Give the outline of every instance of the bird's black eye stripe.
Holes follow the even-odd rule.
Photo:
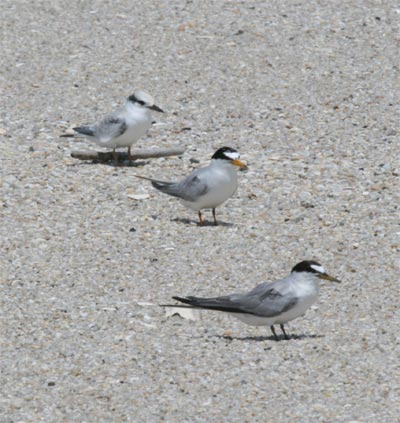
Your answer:
[[[129,95],[128,100],[131,101],[133,103],[137,103],[143,106],[145,105],[145,102],[142,100],[137,99],[135,95],[134,94],[130,96]]]

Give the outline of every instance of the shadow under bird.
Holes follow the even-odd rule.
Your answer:
[[[211,163],[206,167],[195,170],[188,176],[180,182],[169,182],[161,181],[137,175],[133,175],[139,178],[149,180],[155,188],[164,193],[178,198],[184,206],[198,212],[199,224],[203,225],[204,222],[202,217],[201,210],[206,209],[212,209],[214,224],[217,225],[215,209],[233,195],[237,190],[237,172],[238,168],[246,169],[247,167],[243,162],[239,160],[240,156],[238,151],[229,147],[222,147],[215,152],[211,159]]]
[[[152,124],[153,120],[151,114],[151,110],[163,113],[163,110],[154,104],[154,99],[148,94],[142,91],[138,90],[128,98],[124,107],[106,116],[100,121],[91,125],[76,127],[73,128],[74,131],[93,141],[100,146],[113,149],[114,158],[117,162],[116,148],[127,147],[128,159],[131,162],[131,146],[143,136],[145,135]]]
[[[171,298],[188,305],[173,305],[169,304],[163,306],[170,307],[195,308],[219,311],[228,313],[249,325],[258,326],[269,326],[276,340],[279,340],[273,325],[279,324],[285,339],[289,339],[284,327],[286,323],[303,315],[317,299],[321,280],[341,282],[337,279],[328,275],[323,267],[315,261],[302,261],[295,266],[287,277],[271,283],[262,283],[249,292],[242,294],[237,293],[224,296],[209,298],[203,298],[191,296],[183,297],[175,296]]]

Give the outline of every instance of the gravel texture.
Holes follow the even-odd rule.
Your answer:
[[[399,84],[400,10],[398,1],[153,1],[3,0],[1,10],[1,226],[1,288],[0,423],[47,422],[399,422],[400,373],[399,296],[400,243]],[[219,313],[202,312],[196,321],[167,316],[159,304],[171,302],[171,295],[216,295],[249,289],[258,283],[285,276],[296,262],[314,258],[344,283],[323,286],[318,303],[303,317],[288,324],[291,341],[274,342],[268,328],[252,328]],[[183,157],[147,160],[132,167],[86,163],[70,158],[72,151],[99,147],[58,136],[76,124],[90,123],[121,104],[137,87],[147,90],[168,113],[154,116],[159,123],[136,147],[185,147]],[[239,149],[250,170],[239,174],[239,192],[216,211],[222,225],[197,227],[195,214],[131,174],[174,180],[205,164],[216,149],[224,144]]]

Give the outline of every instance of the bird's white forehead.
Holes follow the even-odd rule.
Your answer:
[[[223,153],[224,155],[232,160],[239,159],[240,157],[240,156],[239,152],[232,152],[228,151]]]
[[[315,265],[313,263],[310,267],[314,269],[316,271],[320,273],[326,273],[324,267],[319,265]]]
[[[143,101],[147,104],[149,105],[153,105],[154,104],[154,100],[152,96],[141,90],[136,90],[134,93],[135,97],[139,100]]]

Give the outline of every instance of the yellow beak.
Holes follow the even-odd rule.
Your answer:
[[[238,159],[235,159],[231,161],[232,164],[239,167],[243,169],[247,169],[247,165],[243,162]]]
[[[325,273],[324,274],[320,274],[317,276],[321,279],[326,280],[333,282],[335,282],[340,283],[341,281]]]

